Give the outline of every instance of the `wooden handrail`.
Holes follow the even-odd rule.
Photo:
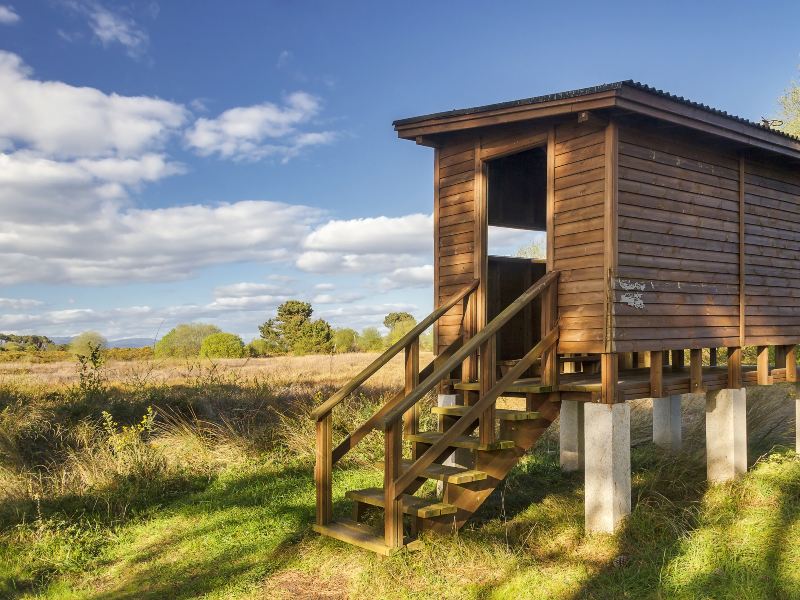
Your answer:
[[[480,331],[472,337],[449,359],[440,366],[399,403],[387,413],[383,420],[384,429],[402,417],[402,415],[419,401],[447,375],[462,363],[464,359],[472,354],[488,339],[499,331],[508,321],[559,277],[559,271],[552,271],[536,282],[492,320]]]
[[[405,397],[405,390],[401,390],[383,405],[359,427],[347,436],[333,451],[332,463],[334,464],[357,445],[366,435],[375,429],[380,425],[385,414]],[[421,370],[419,375],[421,379],[428,377],[433,371],[436,365],[447,359],[460,347],[463,342],[462,337],[458,337],[441,353],[423,369]]]
[[[558,338],[558,323],[554,328],[538,343],[483,396],[477,403],[469,407],[468,411],[446,430],[438,440],[425,451],[411,466],[396,479],[392,488],[392,492],[397,499],[422,473],[429,466],[442,454],[446,451],[451,443],[465,432],[492,403],[523,373],[529,368],[531,364],[556,342]]]
[[[443,315],[465,297],[477,288],[479,281],[475,280],[453,296],[419,323],[399,340],[390,347],[342,388],[312,412],[312,418],[318,421],[325,417],[336,406],[409,344],[417,338]]]

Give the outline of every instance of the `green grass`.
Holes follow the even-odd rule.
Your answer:
[[[457,536],[423,536],[423,549],[385,559],[313,533],[314,503],[311,456],[313,431],[307,410],[320,400],[318,384],[300,386],[286,381],[239,381],[211,372],[177,386],[130,383],[114,387],[54,389],[0,386],[0,598],[98,599],[279,598],[577,598],[800,599],[800,459],[794,451],[773,447],[794,437],[792,389],[779,386],[747,391],[751,469],[740,481],[709,487],[705,480],[702,402],[687,403],[684,414],[686,448],[676,455],[666,455],[649,442],[648,403],[633,403],[633,513],[616,535],[584,535],[582,474],[563,474],[559,468],[554,435],[549,432]],[[370,466],[380,452],[381,439],[373,433],[334,474],[335,513],[348,516],[350,507],[345,490],[380,485],[382,474]],[[385,390],[367,389],[339,412],[334,424],[337,437],[369,415]],[[140,420],[150,404],[157,405],[155,424]]]
[[[330,591],[335,597],[392,598],[800,598],[800,460],[792,451],[777,452],[759,462],[741,481],[705,490],[699,478],[677,484],[672,477],[692,477],[693,465],[676,460],[664,467],[650,446],[634,451],[636,509],[619,535],[584,536],[580,477],[561,475],[553,455],[532,456],[517,469],[507,485],[464,531],[455,537],[426,537],[424,550],[385,560],[309,532],[315,506],[309,467],[289,460],[264,460],[227,469],[201,489],[164,502],[140,507],[135,516],[118,526],[54,515],[19,526],[2,537],[0,561],[3,571],[1,594],[26,598],[264,598],[302,590]],[[377,484],[381,476],[370,468],[336,472],[336,511],[348,512],[343,490]]]

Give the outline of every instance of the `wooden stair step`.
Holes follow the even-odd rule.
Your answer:
[[[401,497],[401,506],[403,513],[423,518],[429,518],[444,515],[457,513],[457,508],[453,505],[440,502],[436,499],[431,500],[410,495],[404,493]],[[369,488],[360,490],[351,490],[346,492],[345,496],[352,500],[379,507],[384,507],[385,503],[385,497],[383,488]]]
[[[470,436],[459,436],[454,441],[449,444],[450,447],[484,451],[507,449],[513,448],[515,444],[513,440],[497,440],[491,444],[482,444],[478,438]],[[404,437],[407,441],[422,443],[431,445],[435,443],[442,437],[442,433],[430,431],[416,434],[409,434]]]
[[[362,548],[376,553],[383,556],[389,556],[404,549],[415,550],[421,546],[421,542],[417,540],[411,541],[402,548],[392,548],[386,545],[383,537],[376,534],[372,528],[364,524],[347,519],[342,519],[325,525],[313,524],[313,530],[321,534]]]
[[[438,480],[447,483],[459,485],[487,479],[488,476],[486,472],[455,466],[445,465],[433,463],[424,470],[422,476],[428,479]],[[408,460],[401,461],[401,470],[407,470],[413,465],[413,461]],[[382,470],[385,466],[383,462],[378,462],[375,466]]]
[[[539,413],[535,411],[525,411],[505,409],[496,409],[496,416],[499,420],[510,421],[535,420],[539,418]],[[437,406],[432,408],[431,411],[434,414],[453,416],[463,416],[469,410],[470,406]]]

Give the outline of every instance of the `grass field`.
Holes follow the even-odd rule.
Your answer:
[[[703,402],[695,397],[684,406],[686,450],[676,456],[666,456],[649,442],[649,412],[646,402],[633,406],[633,514],[618,535],[583,535],[582,476],[562,474],[558,466],[557,431],[550,431],[466,528],[452,537],[425,537],[422,551],[384,559],[313,534],[313,430],[309,410],[370,360],[370,354],[193,363],[117,362],[79,376],[74,363],[0,364],[0,597],[43,598],[704,598],[800,598],[800,459],[788,447],[794,436],[794,391],[782,385],[748,391],[751,472],[738,482],[709,488],[704,480]],[[334,472],[335,513],[349,513],[344,490],[380,484],[381,474],[371,466],[381,453],[381,440],[374,433]],[[335,432],[339,437],[401,383],[401,363],[393,363],[335,415]]]

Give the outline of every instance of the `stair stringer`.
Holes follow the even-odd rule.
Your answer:
[[[480,451],[476,452],[474,469],[487,473],[488,477],[484,480],[464,485],[447,484],[444,489],[443,502],[457,506],[457,514],[424,520],[421,525],[424,530],[431,530],[440,533],[450,533],[461,528],[466,522],[500,484],[525,453],[530,450],[557,417],[559,413],[560,402],[548,400],[548,394],[544,394],[536,401],[534,410],[539,412],[540,418],[528,421],[506,421],[501,423],[500,438],[514,440],[515,446],[509,450]]]

